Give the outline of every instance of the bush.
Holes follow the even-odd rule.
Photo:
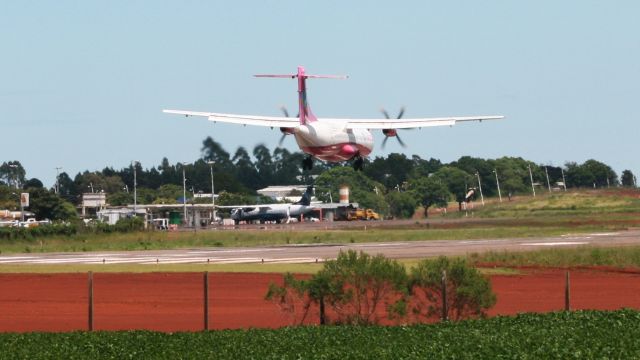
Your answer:
[[[451,260],[445,257],[440,257],[435,260],[426,259],[419,263],[411,272],[409,286],[412,292],[411,310],[418,320],[438,318],[442,313],[442,281],[443,271],[446,271],[447,313],[449,319],[458,320],[473,317],[486,317],[486,310],[492,307],[496,301],[495,295],[492,291],[489,280],[480,274],[478,270],[472,267],[463,259],[457,259]]]
[[[42,225],[35,227],[26,228],[18,227],[0,227],[0,239],[5,240],[13,240],[24,239],[29,240],[42,237],[59,235],[68,236],[72,236],[78,232],[78,227],[74,224],[68,224],[60,223],[58,224]]]
[[[385,311],[389,318],[396,318],[404,316],[407,275],[403,265],[394,260],[388,259],[381,255],[371,256],[363,252],[358,253],[352,250],[346,252],[340,252],[336,260],[325,261],[324,268],[308,280],[297,280],[290,274],[285,275],[283,287],[271,283],[266,298],[274,301],[285,311],[299,317],[299,323],[303,323],[309,312],[312,303],[319,307],[320,324],[331,323],[365,325],[376,324],[379,320],[379,306],[384,303],[386,307]],[[325,306],[330,307],[336,317],[332,322],[328,320],[325,310]],[[296,302],[302,302],[302,310],[299,314],[295,307]]]

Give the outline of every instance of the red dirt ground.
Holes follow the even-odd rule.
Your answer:
[[[203,274],[197,273],[100,274],[94,274],[94,330],[146,329],[164,331],[194,331],[203,329]],[[0,331],[61,331],[82,330],[87,328],[88,300],[87,274],[0,274]],[[290,318],[282,313],[274,304],[263,299],[270,282],[282,280],[281,274],[250,274],[210,273],[210,329],[262,327],[278,327],[288,325]],[[526,275],[491,275],[492,286],[497,296],[497,305],[488,313],[492,315],[506,315],[521,312],[543,312],[564,309],[564,269],[525,269]],[[571,309],[615,309],[625,307],[640,309],[640,273],[631,271],[614,271],[606,269],[572,269],[571,274]],[[318,316],[310,316],[313,321]]]

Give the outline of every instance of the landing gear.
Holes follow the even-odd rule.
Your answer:
[[[364,163],[364,159],[360,156],[357,156],[354,161],[353,166],[354,170],[358,171],[362,171]]]
[[[312,170],[313,166],[313,160],[311,156],[309,156],[302,160],[302,169],[305,170]]]

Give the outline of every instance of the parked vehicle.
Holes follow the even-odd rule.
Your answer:
[[[371,209],[365,209],[357,208],[359,209],[354,209],[347,212],[347,220],[351,221],[356,220],[380,220],[380,215]]]

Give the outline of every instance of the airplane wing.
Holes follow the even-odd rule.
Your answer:
[[[258,116],[248,115],[225,114],[219,113],[202,112],[178,110],[163,110],[164,113],[183,115],[187,117],[191,116],[206,117],[209,121],[229,123],[247,125],[263,126],[272,128],[277,127],[295,127],[299,125],[299,118],[281,117]]]
[[[264,211],[272,209],[273,208],[269,205],[240,205],[220,206],[216,205],[215,207],[218,209],[241,209],[244,211],[252,211],[256,209],[259,209],[260,211]]]
[[[459,122],[475,121],[494,120],[503,119],[505,116],[471,116],[469,117],[452,117],[430,118],[402,119],[321,119],[323,120],[327,120],[346,123],[346,129],[403,129],[429,127],[440,126],[452,126]]]

